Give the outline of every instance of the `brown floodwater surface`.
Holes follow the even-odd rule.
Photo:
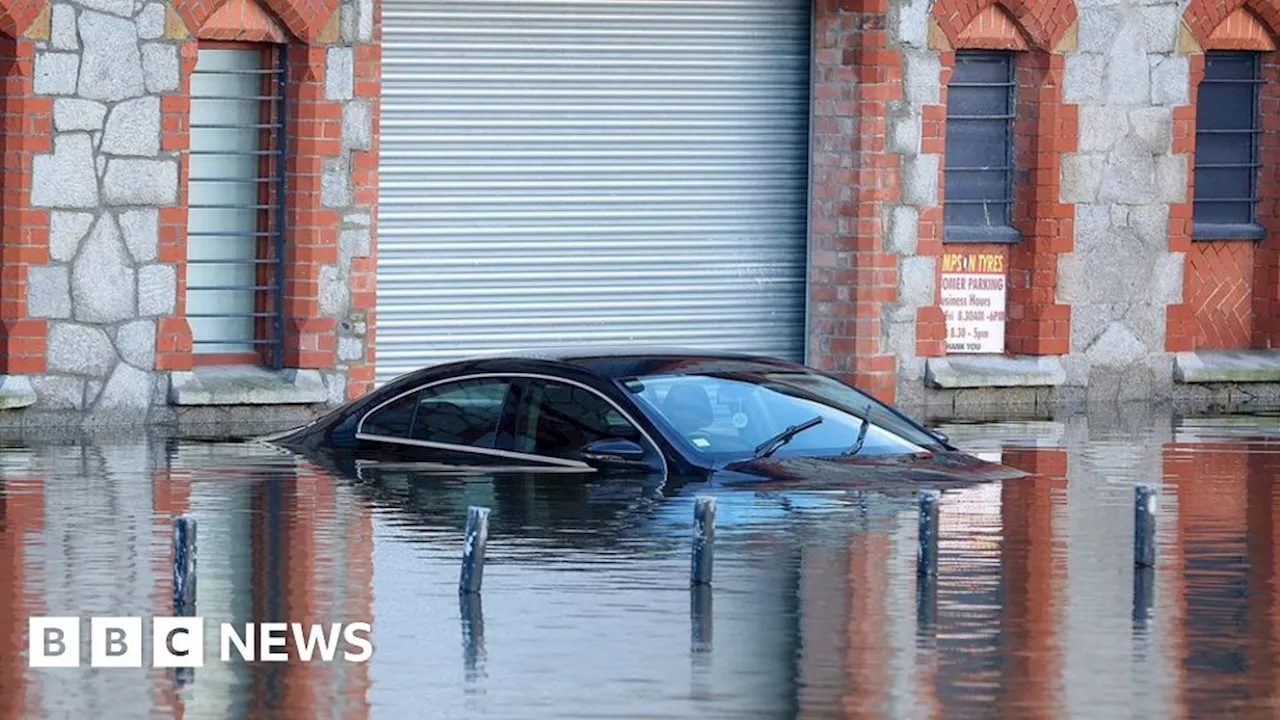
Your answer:
[[[348,478],[266,447],[141,437],[68,441],[34,436],[0,449],[0,718],[594,718],[1213,718],[1280,717],[1280,416],[1178,419],[1144,410],[1036,421],[940,424],[959,447],[1030,472],[1028,478],[944,492],[940,512],[940,554],[936,578],[917,579],[917,515],[912,499],[833,488],[685,488],[674,494],[644,480],[599,483],[584,475],[444,477],[395,469],[368,469]],[[184,512],[198,521],[197,613],[206,623],[205,663],[187,675],[152,666],[149,632],[141,669],[88,668],[89,617],[172,615],[172,521]],[[221,623],[371,623],[374,651],[369,662],[223,662],[217,638]],[[28,620],[39,616],[80,616],[83,650],[80,668],[28,667]],[[718,502],[714,588],[691,592],[689,559],[694,495],[714,493]],[[483,593],[460,601],[457,586],[466,510],[475,505],[492,508]],[[1159,492],[1157,568],[1134,573],[1133,484],[1150,482]]]

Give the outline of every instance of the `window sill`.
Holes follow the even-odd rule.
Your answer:
[[[1222,241],[1241,240],[1260,241],[1266,238],[1267,232],[1262,226],[1252,223],[1214,224],[1199,223],[1193,225],[1192,236],[1192,241]]]
[[[37,403],[37,397],[29,377],[20,375],[0,375],[0,410],[27,408]]]
[[[318,370],[287,369],[276,371],[247,365],[243,366],[212,366],[198,367],[191,371],[170,372],[169,405],[185,406],[266,405],[322,404],[327,401],[328,395],[322,376]]]
[[[1174,381],[1184,384],[1280,382],[1280,350],[1206,350],[1202,351],[1177,353],[1174,359]]]
[[[943,238],[943,243],[985,243],[1012,244],[1020,242],[1022,238],[1021,233],[1014,228],[1006,226],[980,226],[976,227],[944,227]]]
[[[934,357],[926,359],[925,382],[930,388],[941,389],[1062,386],[1067,378],[1059,356],[953,355],[942,357]]]

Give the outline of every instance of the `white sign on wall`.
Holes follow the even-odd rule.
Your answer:
[[[1005,317],[1007,286],[1004,258],[1001,254],[981,253],[946,253],[942,259],[941,286],[941,305],[945,318],[948,353],[1003,353],[1005,349]]]

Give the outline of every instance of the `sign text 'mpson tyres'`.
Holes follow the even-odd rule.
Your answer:
[[[348,662],[366,662],[373,653],[370,623],[357,622],[348,624],[248,623],[238,627],[231,623],[220,623],[219,632],[220,659],[225,663],[237,658],[250,662],[288,662],[294,657],[303,662],[331,662],[339,657]],[[204,620],[197,617],[153,617],[150,641],[153,668],[191,668],[203,666],[205,654]],[[90,667],[141,667],[144,641],[142,617],[93,617],[90,622]],[[29,619],[29,664],[33,667],[78,667],[80,663],[80,617],[39,617]]]

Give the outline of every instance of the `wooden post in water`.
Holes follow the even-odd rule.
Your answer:
[[[709,585],[712,581],[714,553],[716,498],[708,496],[703,496],[696,499],[694,511],[693,549],[692,554],[691,585]]]
[[[1157,504],[1157,491],[1149,484],[1138,484],[1135,489],[1134,557],[1136,566],[1143,568],[1154,568],[1156,564],[1156,544],[1155,540]]]
[[[185,514],[174,519],[173,532],[174,555],[173,574],[173,587],[174,615],[190,617],[195,615],[197,588],[197,524],[195,519]]]
[[[921,490],[918,497],[919,512],[918,527],[917,563],[918,576],[929,577],[935,575],[937,571],[938,549],[938,522],[941,493],[936,490]]]
[[[490,510],[488,508],[472,506],[468,509],[462,565],[459,586],[460,593],[477,593],[481,590],[488,530],[488,518]]]

